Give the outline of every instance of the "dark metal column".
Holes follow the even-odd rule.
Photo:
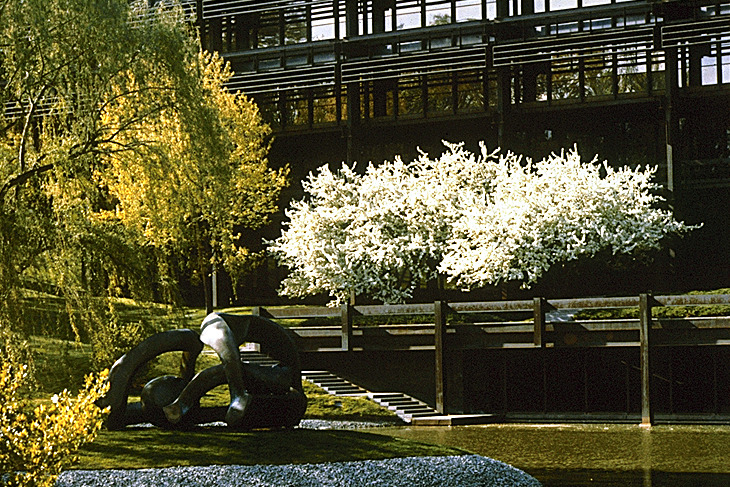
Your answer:
[[[435,318],[434,316],[435,326],[434,342],[435,348],[435,409],[441,414],[447,414],[448,410],[447,399],[447,386],[445,360],[445,347],[447,326],[446,319],[446,304],[442,301],[435,301],[434,306]]]
[[[543,297],[535,297],[533,301],[534,341],[533,342],[536,347],[545,347],[546,314],[547,302]]]
[[[651,403],[652,390],[653,390],[650,352],[651,348],[652,302],[651,296],[647,294],[641,294],[639,301],[640,327],[640,358],[641,380],[641,408],[642,420],[641,425],[645,427],[650,427],[653,422],[653,413]]]
[[[348,303],[341,306],[341,322],[342,326],[341,345],[341,349],[348,352],[352,351],[353,325],[353,318],[355,310],[354,310],[353,306]]]
[[[675,112],[675,99],[678,88],[678,77],[677,48],[665,49],[665,86],[664,109],[665,120],[664,123],[665,132],[666,160],[666,188],[669,194],[668,199],[670,204],[673,204],[674,186],[674,168],[674,141],[677,128],[677,122]]]

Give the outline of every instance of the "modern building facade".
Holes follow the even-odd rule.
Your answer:
[[[198,0],[196,8],[203,47],[221,52],[236,73],[229,86],[243,91],[255,100],[276,134],[270,162],[291,165],[295,179],[327,162],[385,160],[399,154],[408,159],[420,148],[434,155],[442,150],[441,141],[462,142],[475,151],[479,142],[539,158],[576,144],[586,159],[597,155],[615,165],[658,165],[657,180],[680,219],[705,226],[674,247],[655,280],[645,285],[687,287],[730,287],[730,97],[730,2],[689,0]]]

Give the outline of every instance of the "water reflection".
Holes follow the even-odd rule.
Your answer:
[[[532,474],[546,486],[608,485],[649,487],[664,486],[730,486],[730,426],[687,425],[657,426],[647,429],[634,425],[536,425],[507,425],[462,426],[452,427],[407,427],[387,429],[387,434],[413,440],[458,447],[512,464]]]

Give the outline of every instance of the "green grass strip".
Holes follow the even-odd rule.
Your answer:
[[[119,431],[103,431],[93,443],[85,446],[81,451],[76,469],[126,469],[235,464],[244,465],[267,464],[271,465],[334,462],[418,456],[460,455],[470,453],[460,449],[421,443],[369,432],[349,430],[322,430],[298,429],[245,432],[238,432],[216,427],[207,427],[184,431],[170,431],[153,428],[130,429]]]

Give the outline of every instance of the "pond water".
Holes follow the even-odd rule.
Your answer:
[[[646,428],[634,425],[603,424],[551,425],[507,424],[492,425],[443,427],[410,427],[388,428],[386,434],[412,440],[458,447],[511,464],[533,475],[546,487],[591,485],[598,486],[636,486],[640,487],[675,486],[730,486],[730,426],[692,425],[663,425]]]

